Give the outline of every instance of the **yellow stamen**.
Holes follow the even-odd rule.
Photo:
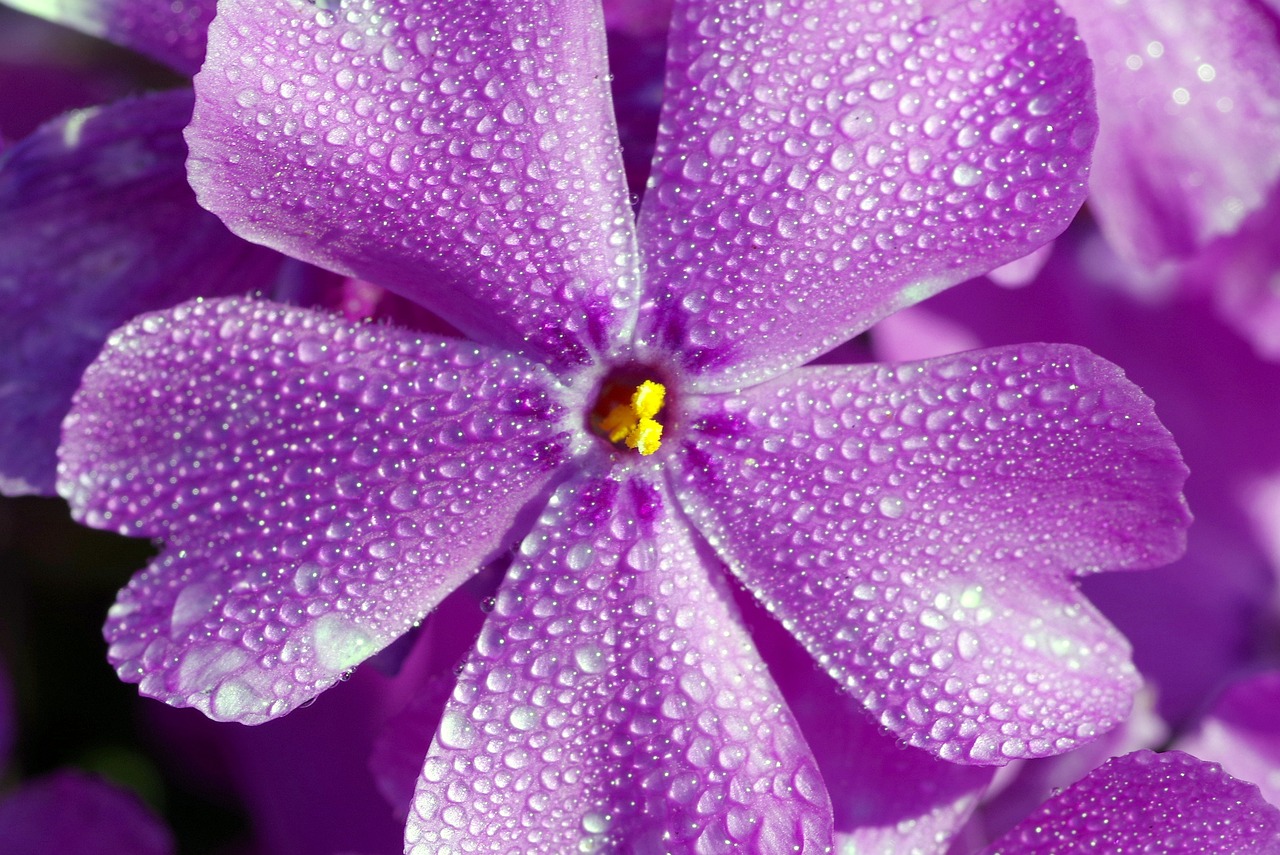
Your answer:
[[[664,428],[655,418],[663,407],[665,398],[665,387],[661,384],[646,380],[635,387],[628,403],[614,403],[603,417],[598,417],[593,426],[612,443],[624,445],[646,456],[658,450]]]
[[[625,437],[625,444],[630,448],[637,450],[643,455],[648,455],[657,451],[660,445],[663,428],[661,424],[649,418],[641,418],[636,425]]]
[[[637,387],[631,399],[631,408],[638,419],[652,419],[662,408],[665,397],[665,387],[660,384],[646,380]]]

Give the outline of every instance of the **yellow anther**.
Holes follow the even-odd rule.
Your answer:
[[[613,444],[622,444],[645,455],[653,454],[659,448],[664,427],[655,418],[663,407],[665,398],[665,387],[661,384],[646,380],[633,388],[628,400],[624,387],[607,390],[599,407],[606,408],[603,416],[599,415],[600,409],[593,417],[593,427]]]
[[[649,418],[642,418],[630,432],[625,436],[625,444],[629,447],[638,451],[642,455],[648,455],[657,451],[660,445],[663,429],[661,424]]]
[[[637,387],[631,399],[631,409],[638,420],[652,419],[662,408],[665,397],[665,387],[661,384],[646,380]]]

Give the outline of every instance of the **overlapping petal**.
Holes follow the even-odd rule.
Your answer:
[[[1263,797],[1271,804],[1280,807],[1280,671],[1272,670],[1253,675],[1230,685],[1205,716],[1194,733],[1179,741],[1178,747],[1198,757],[1220,763],[1231,775],[1257,784]]]
[[[188,303],[169,312],[142,316],[112,336],[102,356],[90,367],[64,426],[59,489],[80,520],[100,528],[163,539],[166,549],[121,592],[105,626],[111,660],[124,680],[141,683],[141,692],[177,705],[198,707],[212,717],[254,723],[283,713],[314,695],[407,629],[485,560],[508,545],[523,505],[547,486],[570,440],[550,377],[542,367],[457,340],[423,340],[396,328],[344,324],[330,315],[244,299]]]
[[[1063,0],[1062,7],[1077,20],[1097,70],[1098,109],[1101,125],[1090,184],[1090,203],[1111,243],[1126,257],[1149,265],[1192,254],[1215,237],[1235,230],[1248,213],[1261,206],[1280,173],[1280,38],[1274,21],[1253,0],[1228,0],[1207,4],[1193,0],[1129,0],[1125,3]]]
[[[1280,246],[1274,237],[1280,230],[1280,185],[1274,187],[1269,200],[1232,234],[1215,240],[1179,272],[1188,291],[1211,294],[1222,318],[1251,342],[1258,356],[1280,363],[1280,272]]]
[[[1064,855],[1086,851],[1183,853],[1187,855],[1219,855],[1223,853],[1251,853],[1255,855],[1280,854],[1280,811],[1264,802],[1255,786],[1231,778],[1218,766],[1174,750],[1162,754],[1140,751],[1113,759],[1046,802],[1042,808],[986,850],[982,855]]]
[[[904,305],[1026,254],[1064,229],[1083,200],[1088,151],[1096,131],[1089,63],[1068,19],[1048,0],[1003,0],[981,4],[910,0],[871,4],[797,0],[763,3],[746,0],[688,0],[674,11],[663,117],[651,185],[639,217],[640,244],[649,275],[642,337],[679,354],[703,388],[732,388],[806,361]]]
[[[1147,399],[1114,366],[1072,346],[1026,345],[965,354],[892,368],[868,366],[810,368],[732,396],[708,396],[696,402],[674,463],[683,507],[741,578],[832,674],[899,735],[948,759],[984,763],[1055,753],[1114,726],[1126,714],[1137,683],[1126,644],[1075,589],[1070,577],[1100,570],[1157,566],[1179,555],[1189,519],[1180,492],[1187,470]]]
[[[0,492],[53,494],[59,426],[81,375],[113,328],[142,311],[166,308],[197,295],[218,296],[268,287],[283,258],[239,239],[197,204],[185,178],[186,149],[180,133],[192,113],[190,92],[168,92],[75,112],[48,124],[0,156],[0,408]]]
[[[601,12],[587,0],[467,2],[390,0],[343,6],[299,0],[228,0],[211,29],[208,61],[196,79],[197,107],[189,132],[191,180],[202,202],[244,237],[398,292],[433,310],[478,341],[527,353],[555,367],[583,362],[631,328],[637,286],[631,216],[610,100]]]
[[[19,10],[138,51],[186,75],[195,74],[204,58],[206,33],[215,11],[216,0],[0,0],[4,4]]]
[[[479,851],[581,851],[818,852],[831,846],[831,812],[814,761],[744,630],[717,568],[682,520],[665,488],[635,474],[624,483],[588,476],[562,488],[524,544],[450,702],[420,780],[407,830],[408,853]]]
[[[968,819],[994,775],[994,767],[956,764],[940,759],[920,749],[904,746],[895,735],[878,726],[859,702],[813,665],[812,657],[761,606],[742,593],[739,600],[753,638],[813,752],[832,803],[837,852],[864,855],[926,855],[940,851]]]

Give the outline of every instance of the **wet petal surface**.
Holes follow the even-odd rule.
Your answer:
[[[1159,566],[1181,553],[1188,517],[1180,492],[1187,471],[1147,400],[1115,367],[1074,346],[1026,345],[964,354],[896,367],[846,366],[805,369],[734,396],[705,396],[694,403],[676,467],[681,505],[735,571],[825,667],[898,735],[949,760],[984,763],[1060,752],[1113,726],[1125,716],[1137,683],[1124,639],[1079,595],[1070,577],[1100,570]]]
[[[884,3],[773,2],[689,0],[675,9],[657,156],[638,224],[653,311],[642,316],[641,337],[679,356],[703,388],[729,388],[775,375],[814,357],[903,305],[1026,254],[1063,230],[1083,200],[1088,150],[1096,130],[1088,62],[1071,23],[1050,1],[1010,0],[980,4],[906,0]]]
[[[1111,760],[1046,802],[1041,809],[988,849],[982,855],[1064,855],[1086,851],[1177,853],[1181,855],[1215,855],[1246,852],[1261,855],[1280,854],[1280,812],[1262,800],[1256,787],[1230,777],[1217,765],[1174,750],[1162,754],[1140,751]]]
[[[407,830],[408,853],[541,851],[818,852],[831,846],[831,810],[814,761],[736,615],[717,562],[698,546],[664,490],[635,475],[624,483],[586,477],[562,488],[523,545],[443,717],[419,784]]]
[[[520,509],[547,484],[562,460],[568,438],[545,371],[520,359],[457,341],[421,339],[406,331],[340,322],[334,315],[235,299],[191,304],[140,318],[116,334],[88,372],[64,428],[59,488],[79,520],[95,527],[162,539],[166,549],[121,592],[105,626],[110,658],[123,679],[176,706],[195,706],[214,718],[254,723],[282,714],[316,694],[406,630],[491,555],[507,546]]]
[[[191,180],[202,202],[243,237],[400,293],[426,306],[480,342],[528,353],[555,366],[584,362],[630,328],[636,285],[633,228],[610,99],[601,12],[584,0],[548,4],[514,0],[475,3],[369,0],[333,8],[298,0],[230,0],[211,29],[209,60],[196,80],[197,108],[188,136],[192,151]]]

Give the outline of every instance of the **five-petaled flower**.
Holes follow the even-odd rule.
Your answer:
[[[1061,230],[1080,203],[1094,127],[1088,64],[1069,21],[1047,0],[975,3],[689,0],[675,6],[663,115],[650,190],[633,222],[611,115],[600,14],[586,0],[320,3],[230,0],[218,8],[189,135],[191,180],[202,202],[244,237],[398,291],[442,315],[471,339],[433,338],[254,300],[203,301],[139,318],[117,333],[89,371],[65,426],[59,487],[84,522],[164,540],[166,549],[122,591],[106,625],[112,663],[148,695],[249,724],[293,710],[416,623],[479,565],[514,548],[514,561],[447,708],[418,785],[406,834],[409,851],[821,851],[832,844],[831,808],[813,757],[735,613],[726,566],[848,690],[900,737],[954,761],[988,763],[1060,752],[1122,720],[1137,682],[1124,641],[1074,589],[1075,574],[1162,564],[1182,548],[1184,466],[1147,400],[1117,369],[1075,346],[1019,345],[896,367],[805,364],[895,309],[1029,251]]]

